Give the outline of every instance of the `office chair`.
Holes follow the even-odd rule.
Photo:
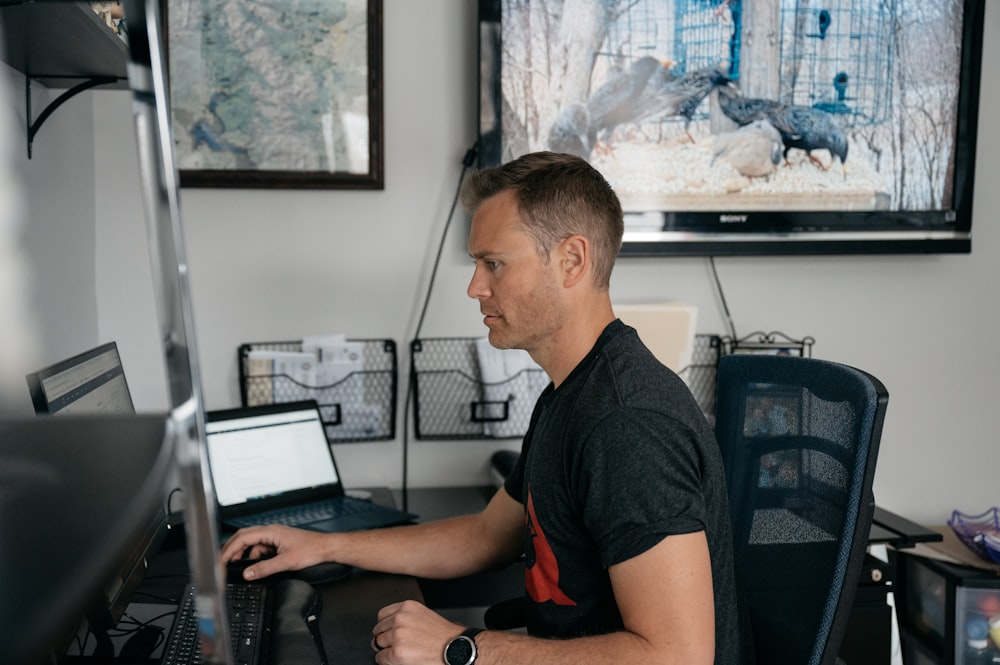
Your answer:
[[[723,456],[729,494],[737,579],[743,623],[754,648],[744,663],[830,665],[836,663],[866,551],[874,507],[872,485],[888,394],[882,383],[865,372],[833,362],[809,358],[738,354],[722,357],[717,373],[716,434]]]

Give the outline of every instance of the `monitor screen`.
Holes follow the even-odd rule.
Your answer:
[[[626,213],[623,255],[969,252],[985,0],[830,0],[826,2],[721,0],[548,1],[480,0],[479,166],[491,166],[539,149],[578,154],[603,173],[620,197]]]
[[[116,343],[109,342],[51,365],[28,375],[27,380],[35,412],[39,414],[129,414],[135,412]]]

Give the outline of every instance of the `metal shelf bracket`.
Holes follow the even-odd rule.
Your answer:
[[[44,109],[34,121],[31,120],[32,113],[31,106],[31,76],[25,76],[26,119],[29,124],[27,134],[27,156],[31,160],[33,139],[46,119],[61,105],[79,93],[97,86],[117,82],[118,78],[110,77],[97,77],[86,80],[69,89],[54,100]]]

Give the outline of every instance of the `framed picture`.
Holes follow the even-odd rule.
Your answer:
[[[182,187],[383,189],[382,0],[300,1],[287,3],[249,3],[236,0],[170,0],[166,15],[172,136]]]

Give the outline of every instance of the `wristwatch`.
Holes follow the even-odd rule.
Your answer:
[[[458,636],[449,641],[444,650],[444,661],[445,665],[473,665],[477,659],[478,653],[475,637],[484,629],[476,628],[468,628]]]

